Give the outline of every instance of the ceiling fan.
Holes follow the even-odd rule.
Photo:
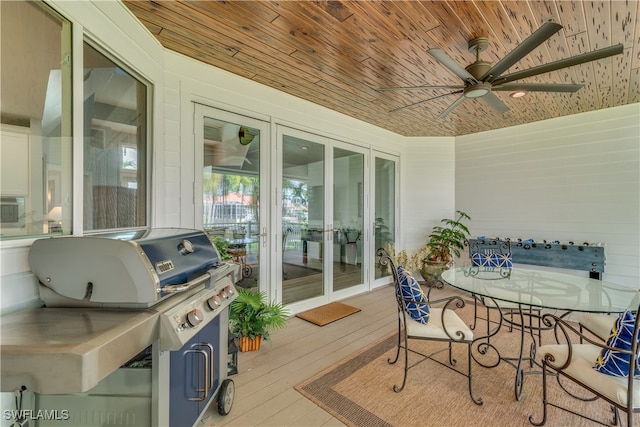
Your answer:
[[[623,44],[619,44],[505,75],[503,73],[561,29],[561,25],[552,21],[547,21],[520,44],[494,65],[480,59],[480,53],[488,47],[488,39],[484,37],[474,38],[468,42],[468,50],[476,54],[476,61],[463,68],[441,49],[435,48],[426,51],[433,57],[461,79],[463,83],[459,85],[426,85],[410,87],[398,87],[380,88],[376,91],[418,90],[429,89],[453,89],[454,91],[391,110],[393,112],[423,104],[439,98],[456,94],[462,94],[437,117],[441,119],[445,117],[466,99],[481,98],[496,111],[501,114],[506,112],[509,108],[492,92],[497,91],[531,91],[554,92],[575,92],[581,88],[583,84],[567,84],[513,83],[519,80],[619,54],[623,52]]]

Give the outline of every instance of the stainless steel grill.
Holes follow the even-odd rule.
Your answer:
[[[195,422],[226,380],[228,339],[228,307],[237,294],[234,285],[240,276],[240,266],[234,263],[222,263],[216,249],[204,231],[166,228],[88,236],[70,236],[41,239],[33,243],[29,256],[32,271],[38,280],[43,307],[14,313],[2,318],[2,391],[12,391],[23,386],[39,395],[40,410],[68,409],[73,419],[74,411],[59,405],[74,405],[78,421],[87,426],[87,413],[106,410],[102,402],[98,410],[89,404],[92,392],[117,378],[130,375],[139,378],[141,370],[119,369],[140,352],[151,349],[153,358],[148,387],[149,398],[136,408],[119,407],[108,409],[126,415],[133,411],[139,425],[141,414],[148,412],[149,424],[174,424],[187,425]],[[177,390],[175,397],[166,390]],[[199,405],[193,409],[184,408],[194,404]]]

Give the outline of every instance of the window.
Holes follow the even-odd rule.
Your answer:
[[[2,240],[53,233],[71,233],[71,125],[72,121],[71,94],[71,24],[41,2],[2,2],[0,6],[1,23],[0,28],[1,55],[3,59],[0,63],[0,90],[2,97],[0,112],[0,187],[2,220],[0,231]]]
[[[147,225],[147,184],[147,110],[148,94],[147,85],[100,52],[89,43],[84,42],[84,125],[85,129],[84,148],[84,231],[119,228],[140,227]]]
[[[148,132],[150,96],[150,85],[101,51],[89,41],[85,41],[82,52],[75,52],[83,63],[84,101],[79,105],[73,105],[72,58],[71,35],[73,25],[41,1],[0,2],[1,32],[0,91],[2,98],[0,109],[0,239],[4,240],[55,234],[72,234],[72,207],[82,199],[72,193],[72,182],[81,183],[83,195],[83,231],[95,231],[118,228],[143,227],[147,225],[148,187]],[[73,110],[83,112],[84,138],[72,137]],[[73,140],[83,142],[84,157],[81,165],[72,165]]]

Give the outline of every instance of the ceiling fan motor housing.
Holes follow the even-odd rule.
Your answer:
[[[478,60],[465,67],[465,68],[475,79],[479,81],[480,77],[484,75],[488,71],[490,70],[492,64],[490,62]]]

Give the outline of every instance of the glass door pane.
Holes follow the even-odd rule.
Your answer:
[[[260,204],[260,164],[261,138],[265,132],[261,131],[262,123],[249,120],[223,112],[205,111],[201,117],[202,121],[202,180],[201,209],[196,209],[196,215],[200,212],[203,228],[218,248],[223,259],[230,259],[241,264],[242,270],[242,279],[236,284],[243,288],[259,287],[261,248],[266,246],[266,231],[262,232]]]
[[[332,237],[333,249],[333,291],[338,291],[364,283],[363,254],[364,220],[364,154],[337,147],[333,151],[333,226],[334,232]]]
[[[375,274],[375,280],[390,275],[389,270],[382,270],[375,255],[375,251],[379,248],[389,249],[390,246],[395,244],[396,234],[396,161],[392,159],[384,158],[376,156],[374,162],[374,205],[375,209],[374,216],[374,244],[372,248],[374,255],[375,264],[374,268]]]
[[[325,232],[325,145],[320,143],[288,135],[282,135],[282,191],[281,195],[282,207],[282,255],[281,259],[282,275],[282,303],[289,304],[326,295],[324,282]]]

